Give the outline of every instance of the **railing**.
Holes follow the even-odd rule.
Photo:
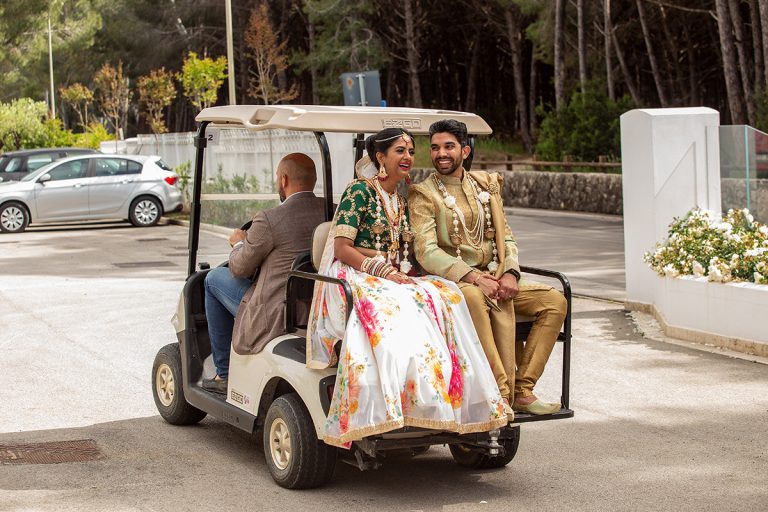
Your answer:
[[[472,168],[476,170],[492,170],[497,169],[510,171],[543,168],[584,169],[598,169],[598,172],[610,172],[611,169],[621,169],[621,162],[615,162],[602,161],[594,162],[585,162],[565,161],[559,162],[551,161],[529,160],[495,159],[476,158],[472,164]]]
[[[747,125],[729,125],[719,127],[719,140],[722,210],[748,208],[757,221],[768,223],[768,134]]]

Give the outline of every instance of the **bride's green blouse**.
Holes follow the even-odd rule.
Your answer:
[[[357,179],[352,182],[343,193],[341,200],[337,209],[337,218],[336,235],[353,240],[355,246],[364,248],[375,249],[375,235],[372,230],[372,226],[376,219],[376,192],[367,181]],[[391,243],[391,230],[383,210],[384,206],[382,204],[382,221],[386,228],[380,236],[382,245],[381,251],[386,253]],[[407,205],[404,200],[406,220],[410,222]],[[399,200],[403,200],[402,195]]]

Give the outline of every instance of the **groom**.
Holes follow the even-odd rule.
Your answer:
[[[560,404],[543,402],[534,395],[533,388],[541,375],[555,343],[566,314],[567,303],[562,294],[548,286],[527,281],[521,283],[517,244],[506,222],[501,195],[502,178],[499,174],[480,171],[467,172],[462,165],[470,153],[466,125],[456,120],[447,119],[431,124],[430,129],[431,156],[436,172],[420,183],[410,187],[409,202],[411,225],[415,233],[415,257],[426,271],[456,282],[464,295],[475,327],[502,396],[507,398],[514,410],[537,415],[554,413],[560,409]],[[517,313],[536,318],[525,344],[515,339],[515,318]],[[515,414],[508,409],[510,422]]]

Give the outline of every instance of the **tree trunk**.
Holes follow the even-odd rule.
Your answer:
[[[741,73],[741,81],[745,103],[746,103],[748,124],[754,125],[755,119],[755,107],[753,99],[752,80],[750,74],[751,65],[748,59],[744,42],[745,38],[743,23],[740,11],[739,0],[729,0],[729,9],[734,32],[739,66]]]
[[[736,54],[732,31],[731,20],[728,11],[727,0],[716,0],[717,21],[723,64],[723,70],[730,113],[732,124],[744,124],[746,120],[746,116],[740,91],[741,87],[736,60]]]
[[[520,8],[513,4],[505,10],[505,20],[508,40],[512,56],[512,68],[516,102],[521,137],[527,152],[532,151],[533,145],[533,141],[529,129],[529,125],[527,109],[527,104],[523,80],[524,75],[522,61],[521,41],[522,35],[520,27]]]
[[[611,0],[604,0],[604,22],[603,26],[606,69],[606,80],[609,98],[615,101],[615,94],[613,72],[611,58],[611,44],[613,29],[611,18]]]
[[[666,49],[669,57],[665,59],[667,67],[667,76],[672,77],[674,71],[675,80],[671,91],[672,97],[679,97],[677,90],[682,91],[684,88],[683,84],[684,80],[683,74],[680,63],[680,52],[678,42],[678,37],[674,36],[669,26],[667,14],[663,5],[659,5],[664,36],[664,40],[667,42]]]
[[[587,80],[586,59],[586,50],[584,38],[585,34],[584,15],[584,0],[577,0],[577,22],[578,44],[578,52],[579,74],[580,86],[583,93],[585,89]]]
[[[651,67],[658,96],[662,107],[668,107],[668,102],[663,87],[661,76],[653,49],[650,33],[648,29],[644,8],[641,0],[635,0],[639,16],[639,18]]]
[[[694,45],[688,29],[688,25],[683,25],[683,31],[686,42],[686,56],[688,64],[688,75],[689,83],[688,104],[692,106],[697,106],[700,102],[698,90],[699,89],[697,81],[696,62],[694,58]]]
[[[762,45],[761,32],[760,34],[761,27],[768,23],[768,20],[764,19],[761,20],[757,7],[756,0],[749,0],[751,24],[752,43],[754,58],[754,67],[755,71],[753,85],[753,89],[761,89],[760,84],[763,79],[765,71],[764,66],[765,66]]]
[[[624,79],[626,85],[634,104],[637,106],[641,106],[640,98],[636,89],[632,78],[630,74],[618,41],[615,31],[610,32],[613,45]]]
[[[316,66],[313,63],[310,68],[310,75],[312,94],[312,104],[319,105],[320,101],[318,89],[318,75]],[[313,22],[309,21],[307,25],[308,33],[309,54],[314,56],[315,50],[315,27]]]
[[[520,9],[515,5],[510,5],[504,12],[504,20],[507,26],[507,38],[509,41],[509,48],[512,53],[512,73],[515,85],[515,102],[517,106],[517,117],[520,127],[520,136],[523,140],[523,144],[526,150],[530,152],[533,148],[533,140],[531,137],[531,133],[528,129],[528,103],[525,96],[525,86],[523,83],[523,61],[521,40],[523,35],[520,29]]]
[[[480,32],[478,31],[475,35],[471,52],[468,72],[467,77],[467,89],[464,108],[465,112],[474,112],[476,109],[477,83],[476,85],[479,65],[480,49]]]
[[[418,62],[419,58],[416,46],[416,38],[414,24],[414,18],[412,0],[404,0],[404,11],[406,34],[407,55],[410,91],[411,105],[416,108],[422,108],[422,102],[421,89],[418,74]]]
[[[564,41],[565,4],[565,0],[555,0],[555,17],[554,40],[554,74],[555,102],[556,110],[560,110],[565,104],[565,70]]]
[[[535,56],[532,51],[531,57],[530,72],[529,99],[529,105],[528,110],[530,114],[529,119],[529,132],[533,140],[535,136],[538,126],[537,121],[536,110],[538,90],[538,69],[536,63]]]
[[[762,43],[763,66],[764,76],[760,78],[764,80],[764,90],[768,91],[768,0],[758,0],[759,10],[761,23]]]

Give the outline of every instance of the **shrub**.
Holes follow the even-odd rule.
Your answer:
[[[620,115],[632,108],[631,102],[626,96],[613,102],[593,84],[587,88],[585,92],[577,91],[572,95],[569,102],[558,111],[538,112],[543,118],[536,147],[536,154],[544,160],[561,161],[566,154],[578,161],[596,161],[602,154],[613,160],[620,160]]]
[[[652,253],[644,253],[643,260],[660,275],[675,277],[682,275],[707,276],[710,281],[720,282],[737,281],[747,281],[762,284],[768,284],[768,226],[755,222],[748,210],[730,210],[722,220],[711,211],[694,209],[681,219],[675,219],[670,226],[668,240]]]

